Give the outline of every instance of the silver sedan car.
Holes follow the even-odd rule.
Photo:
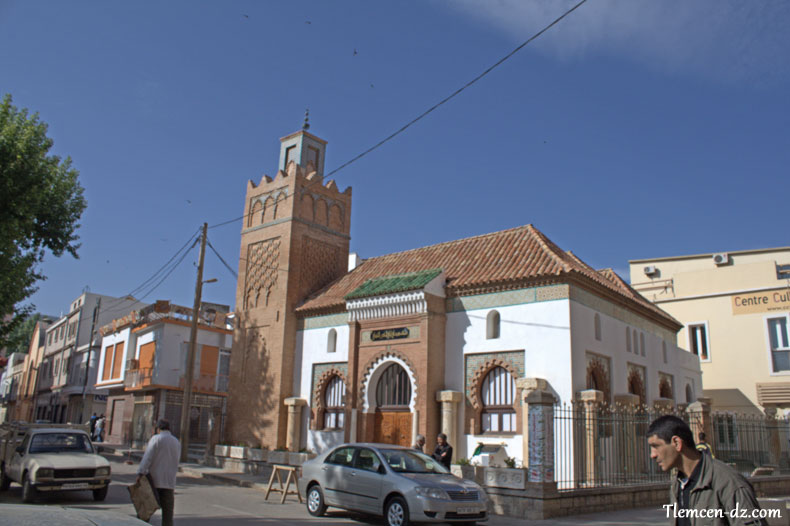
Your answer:
[[[469,524],[487,520],[488,499],[482,488],[474,482],[462,479],[450,474],[446,468],[430,457],[413,449],[393,445],[357,443],[341,445],[305,463],[302,468],[299,490],[306,498],[308,512],[314,516],[323,516],[328,506],[383,516],[388,526],[405,526],[413,522],[445,522]]]

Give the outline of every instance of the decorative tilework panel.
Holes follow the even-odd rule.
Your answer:
[[[464,356],[465,360],[465,394],[467,398],[471,400],[471,395],[472,379],[476,371],[487,362],[493,359],[497,359],[508,362],[512,365],[517,372],[519,378],[525,376],[525,352],[523,351],[512,351],[488,353],[483,353],[467,354]]]
[[[568,285],[552,285],[548,286],[493,293],[451,298],[446,300],[446,308],[447,312],[465,311],[484,308],[491,308],[514,305],[568,298]]]
[[[322,316],[318,316],[302,319],[298,330],[314,329],[346,325],[348,322],[348,313],[339,313],[335,314]]]
[[[312,407],[312,401],[313,393],[315,393],[316,385],[318,381],[325,372],[331,369],[335,369],[342,373],[347,379],[348,375],[348,366],[347,362],[336,362],[332,363],[323,363],[313,364],[311,384],[310,395],[310,404]]]
[[[676,340],[676,336],[672,331],[665,329],[637,314],[614,304],[604,299],[594,295],[578,287],[570,287],[570,299],[601,313],[617,319],[634,327],[651,333],[657,335],[665,341],[674,344]]]

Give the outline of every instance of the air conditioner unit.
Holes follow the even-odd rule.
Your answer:
[[[655,265],[648,265],[650,266],[645,266],[643,270],[644,270],[645,275],[650,276],[657,274],[658,270]]]
[[[728,253],[717,253],[712,256],[714,263],[718,266],[725,265],[729,263],[729,257]]]

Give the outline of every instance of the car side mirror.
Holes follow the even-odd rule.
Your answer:
[[[24,453],[24,446],[22,445],[20,445],[15,448],[16,453],[18,453],[21,455],[25,454]]]
[[[378,471],[379,474],[386,474],[386,469],[383,464],[380,464],[377,471]]]

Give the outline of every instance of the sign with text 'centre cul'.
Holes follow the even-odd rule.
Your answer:
[[[787,288],[773,290],[734,295],[731,297],[732,303],[732,311],[734,315],[770,312],[790,311],[790,289]]]

